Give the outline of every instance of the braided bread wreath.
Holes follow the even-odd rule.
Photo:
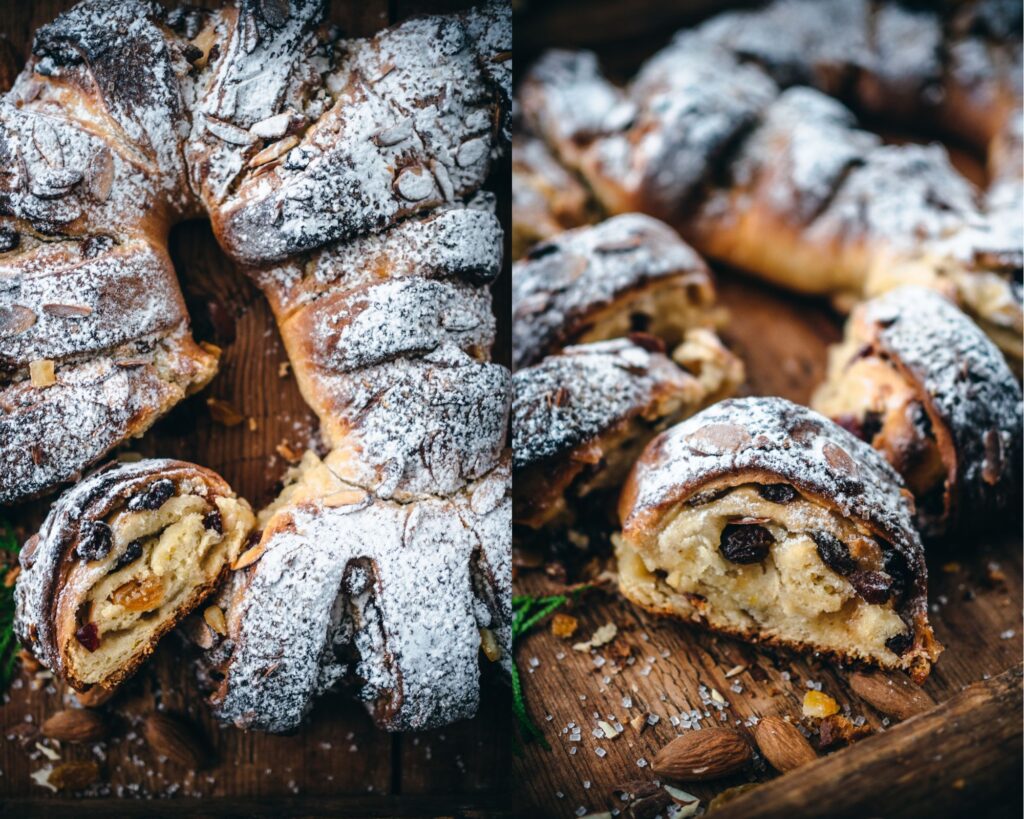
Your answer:
[[[1019,502],[1022,445],[1021,332],[1022,207],[1020,4],[980,1],[941,14],[866,0],[775,0],[752,10],[725,13],[677,36],[622,89],[602,78],[593,53],[553,51],[541,56],[521,83],[514,148],[514,247],[526,250],[513,268],[514,364],[513,438],[517,539],[580,523],[580,499],[594,491],[622,488],[615,548],[621,593],[644,608],[748,639],[906,671],[922,682],[941,651],[928,623],[922,540],[994,518]],[[743,379],[713,335],[713,289],[702,261],[668,225],[702,253],[794,290],[831,296],[854,311],[814,399],[816,412],[777,398],[726,399]],[[980,195],[952,166],[942,146],[883,145],[834,96],[873,117],[930,125],[987,153],[991,185]],[[715,356],[687,356],[680,342],[698,332],[721,351]],[[681,271],[691,271],[688,295],[679,296]]]
[[[0,102],[0,503],[14,503],[71,481],[119,443],[143,433],[159,416],[214,377],[218,349],[194,342],[165,245],[172,222],[206,213],[225,252],[248,271],[270,300],[302,394],[320,418],[326,457],[308,452],[276,502],[256,518],[219,477],[196,465],[157,460],[101,469],[62,496],[24,551],[17,590],[19,634],[45,664],[79,690],[102,695],[136,669],[160,638],[217,587],[224,616],[194,617],[187,630],[209,652],[202,665],[217,716],[242,727],[288,730],[299,724],[319,692],[343,685],[367,703],[379,725],[390,730],[427,728],[473,715],[479,698],[480,653],[508,671],[510,643],[510,471],[504,451],[509,409],[509,372],[489,359],[495,331],[489,286],[502,267],[502,234],[491,195],[479,190],[508,140],[511,22],[508,4],[494,2],[460,14],[416,18],[366,39],[343,40],[325,26],[321,0],[243,0],[216,11],[166,10],[147,0],[86,0],[37,32],[30,61]]]

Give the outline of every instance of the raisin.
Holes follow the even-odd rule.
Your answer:
[[[159,508],[170,498],[174,491],[174,482],[165,478],[155,482],[140,493],[132,497],[126,507],[131,511],[154,510]]]
[[[875,411],[869,410],[865,412],[861,428],[861,438],[865,441],[869,443],[874,440],[875,436],[881,431],[883,423],[883,415]]]
[[[723,529],[719,547],[721,554],[728,560],[734,563],[745,564],[751,564],[760,562],[768,555],[770,547],[775,543],[775,539],[768,529],[762,526],[754,524],[729,524]]]
[[[140,538],[129,543],[124,552],[117,560],[111,571],[117,571],[132,563],[142,555],[143,551],[143,539]]]
[[[902,597],[906,591],[908,578],[908,570],[905,558],[889,544],[882,540],[884,570],[892,580],[892,589],[894,594],[898,599]]]
[[[82,524],[78,544],[76,548],[76,554],[79,558],[90,561],[102,559],[109,553],[113,542],[111,529],[107,524],[101,521],[86,521]]]
[[[889,600],[892,594],[892,580],[886,573],[865,570],[855,572],[847,578],[860,597],[870,604],[882,604]]]
[[[913,641],[912,635],[908,632],[904,632],[892,636],[885,641],[885,644],[888,649],[898,656],[902,656],[911,648]]]
[[[782,483],[776,484],[767,484],[759,485],[757,490],[759,495],[764,499],[770,502],[780,504],[787,504],[796,498],[797,492],[793,487],[788,484]]]
[[[100,638],[97,626],[95,622],[87,622],[78,629],[75,634],[76,638],[80,644],[90,652],[97,650],[100,644]]]
[[[837,538],[827,532],[817,531],[810,534],[816,545],[819,557],[826,566],[841,576],[849,576],[857,567],[856,561],[851,556],[847,546]]]
[[[208,530],[212,530],[222,535],[224,531],[222,518],[219,510],[215,509],[207,513],[203,519],[203,527]]]

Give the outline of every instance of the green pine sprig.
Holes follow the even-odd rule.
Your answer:
[[[0,574],[0,694],[6,692],[14,674],[17,660],[18,642],[14,632],[14,616],[15,606],[13,586],[9,587],[3,583],[4,577]],[[12,526],[0,519],[0,568],[15,566],[19,548]]]
[[[513,655],[518,640],[541,621],[572,600],[576,600],[581,594],[593,586],[585,585],[576,588],[565,594],[540,597],[535,597],[528,595],[517,595],[513,597],[513,618],[512,629]],[[550,750],[550,746],[540,730],[529,717],[517,664],[513,660],[512,669],[513,708],[520,727],[520,732],[526,741],[535,740],[546,750]],[[517,743],[516,750],[520,750]]]

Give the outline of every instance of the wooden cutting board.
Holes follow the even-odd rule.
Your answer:
[[[829,755],[825,760],[790,773],[772,790],[756,791],[722,817],[790,816],[1021,816],[1021,692],[1019,671],[957,699],[964,687],[996,677],[1021,663],[1022,549],[1018,521],[1007,521],[1002,532],[966,535],[928,550],[930,616],[937,638],[947,647],[922,690],[945,709],[898,726],[857,696],[849,684],[850,671],[821,660],[753,646],[644,613],[618,597],[613,589],[588,592],[567,612],[579,620],[578,632],[569,640],[554,636],[546,620],[524,639],[517,652],[530,714],[551,745],[551,751],[527,742],[514,768],[529,805],[541,816],[570,817],[626,808],[614,791],[636,780],[653,780],[650,764],[656,752],[684,730],[672,723],[681,713],[698,709],[702,726],[729,725],[745,731],[748,718],[778,715],[800,721],[803,695],[814,685],[849,708],[851,718],[862,717],[877,735]],[[824,373],[827,345],[840,337],[842,320],[817,300],[797,298],[731,272],[718,274],[719,298],[731,315],[721,334],[729,346],[745,360],[748,378],[744,393],[782,396],[805,404]],[[746,775],[684,787],[704,803],[731,786],[772,779],[772,770],[758,765]],[[565,587],[537,569],[518,574],[516,593],[540,595],[558,593]],[[571,648],[610,622],[618,628],[616,640],[592,653]],[[624,727],[615,739],[594,735],[599,720]],[[728,704],[720,711],[707,701],[715,689]],[[647,714],[642,730],[630,722]],[[574,725],[580,727],[580,739],[573,742]]]
[[[97,799],[66,801],[32,782],[30,775],[48,762],[34,746],[8,738],[15,727],[39,723],[63,706],[64,688],[21,671],[0,710],[0,814],[14,816],[71,814],[82,816],[160,815],[185,810],[192,815],[357,815],[361,816],[500,815],[508,811],[510,705],[508,687],[492,680],[486,687],[478,718],[435,731],[393,736],[375,729],[361,705],[338,695],[319,701],[307,725],[293,736],[279,737],[221,727],[211,720],[195,685],[185,649],[169,637],[151,662],[106,709],[113,725],[112,739],[98,748],[66,746],[58,750],[62,760],[100,760],[106,785],[94,793]],[[298,453],[316,442],[316,419],[301,399],[293,377],[281,368],[288,361],[266,302],[220,252],[205,221],[179,225],[172,234],[172,254],[185,291],[197,338],[212,341],[225,348],[219,374],[207,389],[177,407],[140,440],[123,449],[149,456],[165,456],[197,461],[221,473],[257,509],[276,495],[287,463],[278,450],[281,443]],[[157,707],[182,716],[198,727],[211,748],[215,762],[201,772],[188,771],[154,757],[141,738],[141,720]],[[469,0],[333,0],[330,17],[347,35],[362,36],[415,14],[448,12],[473,5]],[[69,0],[41,0],[33,3],[0,3],[0,29],[24,55],[37,28],[74,3]],[[15,526],[21,542],[35,530],[50,505],[45,501],[0,511]],[[508,363],[508,272],[494,289],[500,333],[495,359]],[[207,398],[222,399],[246,419],[228,427],[212,418]],[[508,165],[495,170],[500,215],[508,225]],[[106,801],[103,796],[176,796],[169,802]]]

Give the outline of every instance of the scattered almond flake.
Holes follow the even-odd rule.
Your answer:
[[[681,789],[666,784],[662,786],[676,804],[685,807],[689,812],[685,813],[677,812],[673,816],[692,816],[701,802],[697,797]]]
[[[290,361],[283,361],[279,363],[278,374],[279,378],[284,378],[289,375],[290,365]]]
[[[810,690],[804,695],[803,702],[803,713],[805,717],[822,718],[830,716],[839,712],[839,706],[833,698],[817,690]]]
[[[710,688],[710,696],[713,701],[721,705],[726,705],[727,703],[726,699],[723,696],[718,690],[714,688]]]
[[[573,649],[579,651],[588,651],[592,649],[608,643],[615,638],[617,632],[617,628],[613,623],[609,623],[596,630],[589,641],[577,643],[573,645]]]
[[[258,425],[257,420],[253,417],[248,417],[248,428],[250,432],[254,432],[258,430]]]
[[[288,443],[284,439],[275,447],[275,451],[284,459],[290,463],[298,463],[301,459],[301,454],[292,449]]]
[[[572,616],[562,613],[556,613],[552,619],[551,624],[551,632],[554,636],[567,639],[573,636],[578,627],[578,619]]]
[[[51,761],[56,761],[60,760],[60,754],[53,749],[36,741],[35,746],[45,757]]]
[[[618,733],[612,725],[604,721],[599,721],[598,724],[601,732],[607,739],[617,739]]]
[[[49,789],[54,792],[57,792],[57,788],[49,782],[49,777],[53,770],[52,766],[48,765],[31,773],[31,779],[38,785]]]
[[[727,679],[736,676],[746,670],[746,665],[736,665],[727,671],[724,676]]]
[[[642,733],[647,726],[647,721],[644,714],[639,714],[630,719],[630,726],[635,730]]]

